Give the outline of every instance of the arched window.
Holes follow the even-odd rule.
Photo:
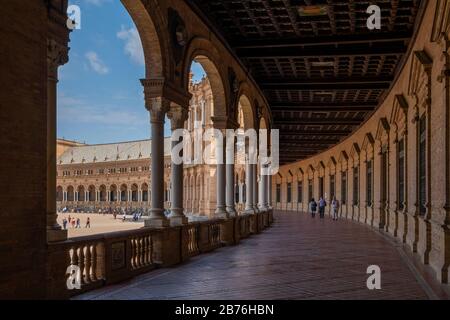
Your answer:
[[[62,202],[64,200],[63,197],[63,188],[60,186],[57,187],[56,196],[56,201],[58,202]]]

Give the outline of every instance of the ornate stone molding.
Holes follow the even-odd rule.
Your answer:
[[[432,79],[431,75],[433,63],[432,59],[429,56],[425,51],[415,51],[413,56],[413,60],[411,66],[409,89],[408,91],[410,96],[413,96],[416,100],[414,108],[416,108],[416,114],[420,113],[420,109],[423,108],[427,109],[427,107],[431,106],[431,95]]]
[[[169,109],[167,113],[167,115],[171,122],[171,129],[174,130],[179,129],[183,129],[185,121],[188,119],[188,111],[186,108],[176,105],[172,105]]]
[[[143,84],[146,103],[146,105],[150,105],[151,103],[146,101],[156,98],[164,98],[176,104],[186,108],[189,106],[192,95],[186,91],[178,89],[178,88],[164,78],[149,78],[147,79],[141,79],[142,86]]]
[[[67,46],[56,41],[52,39],[48,39],[47,42],[47,56],[48,68],[52,70],[58,68],[58,67],[67,63],[69,59],[68,54],[69,50]]]
[[[440,42],[445,35],[450,35],[450,2],[447,0],[436,0],[436,9],[431,39],[432,42]]]
[[[169,111],[170,107],[170,101],[164,98],[159,97],[157,98],[146,99],[146,107],[149,112],[150,112],[151,118],[151,123],[160,123],[164,122],[166,114]]]

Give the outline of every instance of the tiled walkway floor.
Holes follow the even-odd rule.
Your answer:
[[[304,214],[286,213],[276,213],[274,225],[262,233],[243,240],[238,246],[222,248],[212,253],[199,256],[192,259],[187,263],[173,268],[157,270],[133,279],[129,282],[100,289],[77,297],[77,299],[240,299],[428,299],[425,288],[416,278],[396,246],[381,235],[367,227],[344,220],[339,221],[312,219]],[[369,291],[365,285],[368,277],[366,273],[368,265],[378,265],[381,269],[382,290]]]

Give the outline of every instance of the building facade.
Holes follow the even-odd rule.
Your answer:
[[[95,145],[90,145],[62,139],[57,139],[57,188],[56,193],[57,207],[60,212],[63,208],[73,210],[77,209],[90,212],[112,209],[134,210],[141,209],[146,214],[151,206],[151,144],[151,140],[134,141]],[[196,83],[191,80],[190,89],[192,97],[185,127],[184,150],[186,161],[183,171],[184,187],[183,194],[185,214],[213,217],[216,206],[216,166],[204,164],[204,152],[209,142],[204,142],[203,135],[207,130],[213,129],[212,117],[212,94],[209,81],[206,77]],[[167,137],[164,141],[164,206],[167,210],[171,208],[171,186],[170,182],[171,168],[171,138]],[[242,165],[236,167],[235,201],[239,210],[244,210],[245,192],[245,172]],[[213,145],[210,152],[213,159],[215,152]]]

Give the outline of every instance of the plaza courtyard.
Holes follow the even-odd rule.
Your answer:
[[[81,221],[81,228],[75,228],[68,224],[67,226],[68,234],[68,238],[71,238],[98,234],[142,228],[144,225],[144,221],[133,221],[132,216],[127,216],[126,221],[122,221],[123,215],[117,215],[115,220],[112,214],[84,213],[58,213],[58,222],[62,227],[64,218],[68,219],[70,217],[76,220],[78,217]],[[92,222],[90,228],[86,228],[86,223],[88,216]]]

